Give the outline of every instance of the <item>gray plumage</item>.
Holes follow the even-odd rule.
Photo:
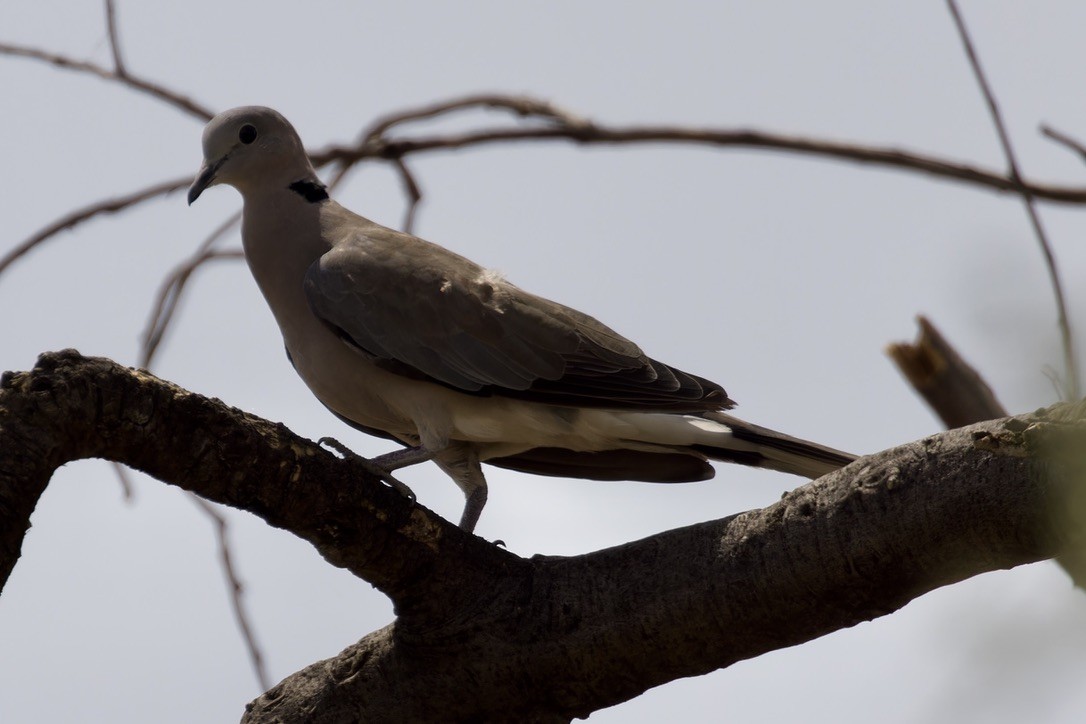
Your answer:
[[[292,364],[317,397],[340,418],[365,431],[398,440],[409,448],[373,460],[384,472],[430,458],[450,474],[468,496],[460,526],[472,530],[487,496],[480,462],[546,475],[676,482],[712,478],[709,457],[815,477],[850,462],[854,456],[745,423],[723,412],[734,405],[719,385],[648,358],[634,343],[583,313],[519,289],[496,274],[444,248],[362,218],[328,198],[292,126],[268,107],[243,107],[218,115],[204,132],[204,165],[189,191],[190,204],[209,186],[223,182],[237,187],[244,199],[242,236],[247,261],[279,325]]]

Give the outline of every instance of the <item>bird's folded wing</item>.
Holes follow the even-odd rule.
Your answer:
[[[304,290],[314,313],[346,341],[382,367],[406,376],[433,381],[467,393],[501,395],[556,404],[686,411],[725,409],[732,404],[720,386],[647,358],[636,345],[589,316],[524,291],[459,255],[420,239],[359,219],[358,229],[335,239],[333,247],[309,268]]]

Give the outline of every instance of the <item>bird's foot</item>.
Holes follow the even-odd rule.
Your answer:
[[[364,467],[367,471],[387,484],[413,503],[416,501],[416,497],[410,487],[393,476],[389,471],[404,465],[394,465],[398,458],[393,458],[401,453],[413,450],[413,448],[408,448],[404,451],[398,451],[372,459],[361,456],[354,452],[334,438],[328,437],[323,437],[318,440],[318,445],[326,447],[339,454],[345,459],[350,459]]]

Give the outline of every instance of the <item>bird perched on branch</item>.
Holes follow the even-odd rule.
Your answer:
[[[246,260],[282,332],[289,360],[316,397],[337,416],[357,429],[401,442],[405,447],[366,462],[377,475],[406,491],[391,472],[430,459],[450,475],[467,496],[460,527],[472,531],[486,502],[487,485],[480,463],[545,475],[595,479],[676,482],[706,480],[715,474],[708,460],[727,461],[815,478],[849,463],[855,456],[746,423],[724,412],[734,405],[720,385],[649,358],[633,343],[590,316],[527,292],[454,252],[363,218],[330,199],[291,123],[271,108],[242,106],[213,117],[203,133],[204,162],[187,195],[190,205],[208,187],[223,183],[237,188],[244,200],[242,235]]]

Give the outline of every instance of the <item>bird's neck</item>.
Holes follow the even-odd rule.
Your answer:
[[[330,248],[322,239],[320,224],[321,206],[328,201],[308,201],[304,194],[286,187],[248,191],[244,196],[242,235],[245,257],[253,275],[286,336],[291,321],[301,318],[300,312],[308,309],[303,286],[304,276],[310,265]]]

